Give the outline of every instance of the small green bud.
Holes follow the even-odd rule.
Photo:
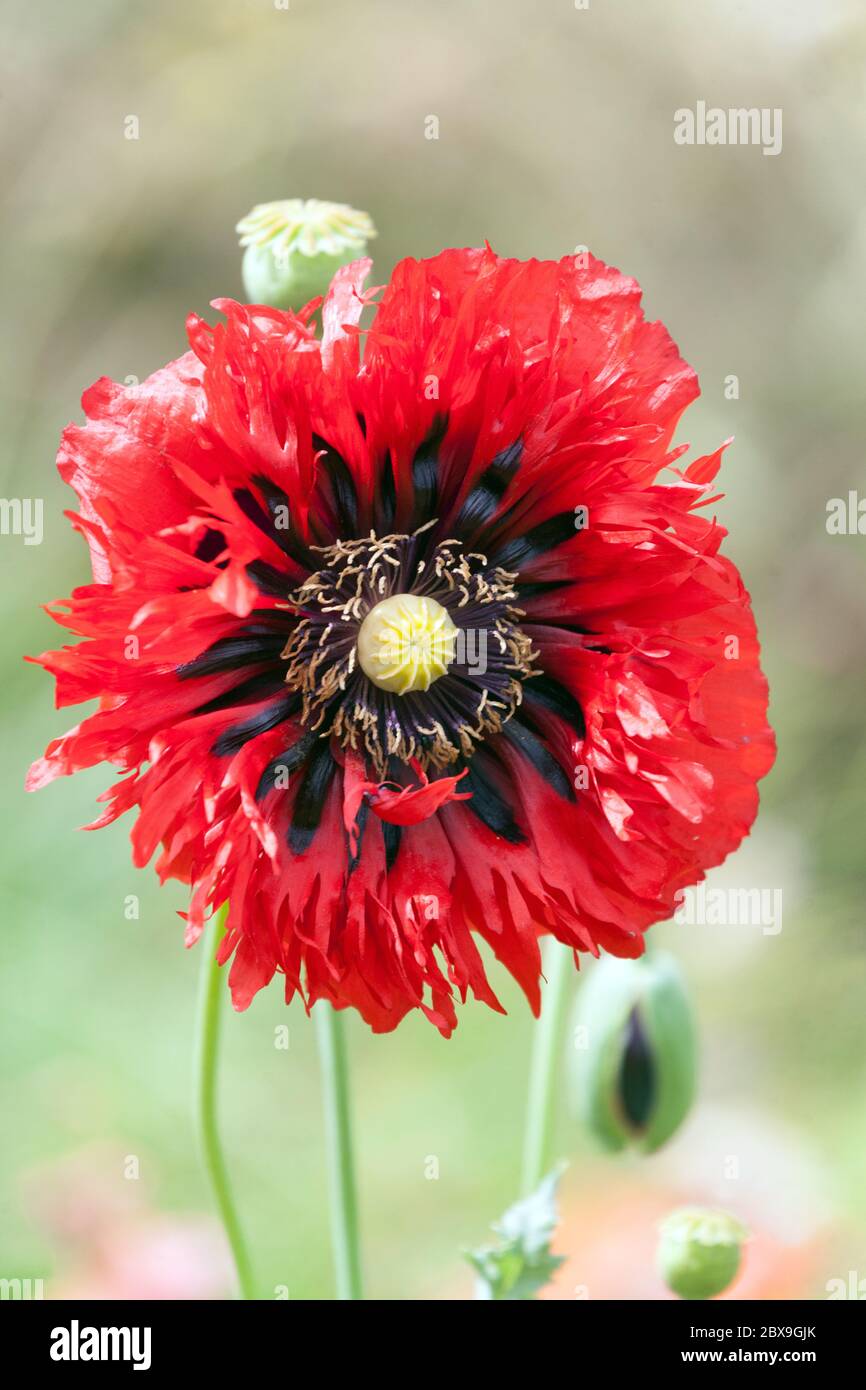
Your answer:
[[[604,957],[593,968],[578,993],[574,1019],[572,1082],[578,1115],[603,1146],[613,1152],[631,1146],[648,1153],[656,1150],[674,1134],[688,1113],[695,1094],[698,1044],[687,989],[676,961],[667,954],[653,953],[633,961]]]
[[[748,1229],[727,1212],[696,1208],[683,1208],[670,1213],[661,1224],[657,1260],[659,1271],[669,1288],[681,1298],[694,1300],[712,1298],[723,1292],[732,1282],[739,1270],[742,1243],[748,1238]]]
[[[242,266],[242,279],[250,302],[285,309],[299,309],[311,300],[325,293],[335,272],[342,266],[364,256],[368,241],[378,235],[368,214],[345,205],[317,200],[290,199],[256,206],[237,225],[241,247],[245,248]]]

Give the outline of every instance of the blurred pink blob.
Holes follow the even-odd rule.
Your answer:
[[[163,1213],[154,1206],[142,1179],[129,1176],[143,1166],[140,1157],[106,1146],[85,1150],[29,1174],[26,1187],[26,1203],[56,1249],[56,1275],[48,1281],[49,1297],[92,1300],[187,1300],[220,1299],[230,1296],[232,1285],[231,1264],[220,1229],[208,1216]]]

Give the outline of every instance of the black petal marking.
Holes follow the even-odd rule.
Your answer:
[[[573,580],[567,579],[551,580],[522,583],[518,581],[516,586],[518,603],[523,603],[532,598],[541,595],[545,595],[549,593],[568,586]]]
[[[549,675],[541,675],[527,680],[524,690],[524,699],[530,703],[535,702],[545,707],[566,721],[580,738],[584,738],[586,731],[585,719],[581,706],[569,690]]]
[[[293,586],[293,582],[291,578],[264,561],[253,561],[246,566],[246,573],[263,593],[276,597],[285,598]]]
[[[448,422],[447,417],[437,417],[427,436],[415,453],[412,466],[412,476],[414,496],[412,530],[435,517],[438,502],[439,486],[439,449],[447,429]]]
[[[454,526],[459,531],[471,531],[490,521],[497,509],[509,484],[519,468],[523,447],[520,439],[498,453],[481,475],[478,481],[466,496]]]
[[[298,712],[301,704],[300,696],[293,692],[275,701],[249,718],[226,729],[213,743],[211,751],[216,757],[237,753],[247,742],[261,734],[274,728]]]
[[[380,471],[375,500],[376,529],[380,535],[391,533],[393,529],[396,512],[396,494],[393,467],[393,462],[389,452]]]
[[[312,731],[307,731],[288,749],[273,759],[262,772],[256,791],[256,800],[260,801],[269,793],[275,789],[276,779],[279,775],[286,778],[299,769],[307,759],[317,740],[317,734]]]
[[[259,502],[248,488],[239,488],[234,491],[234,498],[240,508],[247,517],[265,533],[273,538],[273,527],[269,518]]]
[[[319,825],[326,798],[336,771],[336,764],[331,754],[328,739],[320,740],[308,763],[294,803],[293,817],[286,841],[293,853],[302,854],[311,844]]]
[[[348,467],[341,455],[319,436],[313,435],[313,446],[319,455],[318,464],[330,483],[338,526],[339,534],[342,539],[356,537],[358,528],[358,499],[354,480]]]
[[[212,562],[225,549],[226,543],[224,534],[219,530],[209,527],[204,533],[198,542],[195,549],[195,557],[206,562]]]
[[[360,862],[364,832],[370,812],[369,804],[363,800],[355,818],[357,830],[357,853],[352,854],[351,845],[348,835],[346,835],[347,849],[349,860],[349,874],[351,874]]]
[[[562,767],[539,737],[533,733],[515,717],[503,725],[502,733],[531,763],[560,796],[571,801],[575,801],[575,794],[570,782]]]
[[[200,716],[243,704],[247,700],[264,698],[266,695],[277,694],[285,685],[284,675],[282,671],[276,672],[262,672],[248,679],[197,707],[193,713]]]
[[[206,676],[262,662],[277,661],[286,642],[285,632],[274,632],[273,627],[253,626],[237,636],[219,639],[197,658],[178,667],[177,675],[182,679]]]
[[[402,827],[382,820],[381,824],[385,850],[386,866],[388,872],[393,867],[398,854],[402,836]]]
[[[523,843],[526,837],[515,821],[509,806],[481,769],[477,756],[469,766],[467,776],[462,779],[461,788],[472,793],[472,798],[464,804],[495,834],[513,844]]]
[[[545,554],[576,534],[575,515],[569,511],[552,516],[524,534],[509,541],[492,556],[492,562],[508,570],[518,571],[535,558]]]
[[[279,486],[263,475],[257,475],[252,479],[263,495],[268,511],[267,516],[253,495],[246,489],[235,492],[236,501],[255,524],[278,545],[280,549],[302,569],[315,570],[317,561],[305,542],[296,535],[286,521],[291,519],[289,497]]]

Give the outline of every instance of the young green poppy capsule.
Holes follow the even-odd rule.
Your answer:
[[[709,1299],[721,1294],[732,1283],[739,1269],[742,1245],[748,1237],[748,1230],[740,1221],[724,1211],[696,1208],[683,1208],[670,1213],[661,1224],[657,1260],[659,1271],[669,1288],[683,1299]]]
[[[368,214],[345,205],[312,199],[290,199],[255,206],[237,225],[241,245],[245,250],[242,266],[242,279],[250,302],[285,309],[298,310],[312,299],[325,293],[337,269],[365,255],[368,242],[378,234]]]
[[[697,1044],[692,1011],[683,977],[675,960],[667,954],[653,953],[633,961],[604,957],[596,964],[579,991],[574,1014],[572,1084],[575,1107],[583,1123],[605,1148],[614,1151],[630,1146],[647,1153],[655,1151],[673,1135],[689,1112],[695,1092]]]

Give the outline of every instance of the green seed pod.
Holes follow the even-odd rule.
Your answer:
[[[742,1244],[748,1237],[748,1229],[727,1212],[696,1208],[683,1208],[670,1213],[661,1224],[657,1260],[659,1271],[669,1288],[681,1298],[694,1300],[712,1298],[723,1292],[732,1282],[739,1269]]]
[[[336,270],[366,254],[367,244],[377,233],[368,214],[344,205],[316,200],[291,199],[257,206],[236,225],[244,251],[242,278],[250,302],[285,309],[298,310],[311,300],[325,293]]]
[[[578,1116],[605,1148],[615,1151],[630,1146],[647,1153],[655,1151],[671,1137],[687,1115],[695,1094],[697,1045],[693,1017],[686,986],[676,961],[665,953],[653,953],[633,961],[604,957],[594,966],[578,993],[574,1018],[572,1085]]]

